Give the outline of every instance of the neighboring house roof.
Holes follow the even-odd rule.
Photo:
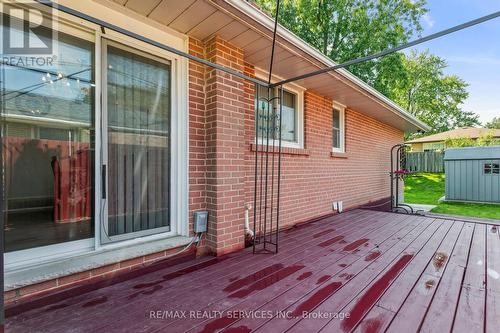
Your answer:
[[[500,137],[500,129],[477,128],[471,127],[464,127],[448,131],[427,136],[408,141],[405,143],[417,143],[440,142],[449,139],[467,138],[476,139],[490,133],[495,137]]]
[[[189,0],[183,1],[165,0],[155,7],[151,1],[132,1],[114,0],[114,4],[101,0],[94,1],[119,9],[126,8],[149,18],[166,26],[177,32],[191,36],[200,40],[206,40],[212,36],[217,35],[243,50],[246,62],[264,71],[269,68],[274,24],[274,20],[254,5],[242,0]],[[345,69],[334,71],[298,81],[298,85],[332,99],[337,102],[401,130],[412,132],[419,130],[429,130],[428,126],[392,101]],[[336,65],[336,63],[279,24],[277,34],[273,72],[277,79],[290,78],[316,70]]]

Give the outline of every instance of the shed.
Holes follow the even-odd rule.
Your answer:
[[[490,147],[472,147],[447,149],[444,156],[445,170],[445,196],[446,200],[500,203],[500,146],[492,146]]]

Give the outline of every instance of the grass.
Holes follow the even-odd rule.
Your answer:
[[[445,190],[444,180],[445,178],[444,173],[421,173],[409,176],[405,180],[405,203],[426,204],[437,204],[439,198],[443,197]]]
[[[444,195],[445,189],[445,175],[442,173],[420,173],[415,175],[409,176],[405,179],[405,203],[425,204],[438,205],[431,212],[443,214],[466,216],[482,218],[500,219],[500,205],[491,204],[473,203],[449,202],[438,203],[438,199]]]
[[[472,203],[448,202],[446,203],[439,203],[438,206],[433,209],[432,208],[432,212],[437,213],[453,215],[457,215],[474,217],[496,219],[500,220],[500,205],[488,204]]]

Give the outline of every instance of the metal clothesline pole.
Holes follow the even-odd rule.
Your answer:
[[[274,83],[269,86],[274,87],[325,73],[337,70],[345,67],[379,58],[411,47],[459,31],[496,18],[500,16],[500,11],[498,11],[464,23],[463,23],[441,31],[415,40],[390,49],[386,50],[370,55],[347,61],[343,63],[308,73],[287,79]]]

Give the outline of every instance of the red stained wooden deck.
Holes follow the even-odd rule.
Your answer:
[[[218,258],[202,258],[160,270],[7,318],[6,332],[297,332],[411,332],[415,331],[438,332],[497,332],[500,325],[500,235],[498,226],[483,223],[359,210],[355,210],[281,233],[280,252],[275,255],[264,254],[252,255],[251,249]]]

